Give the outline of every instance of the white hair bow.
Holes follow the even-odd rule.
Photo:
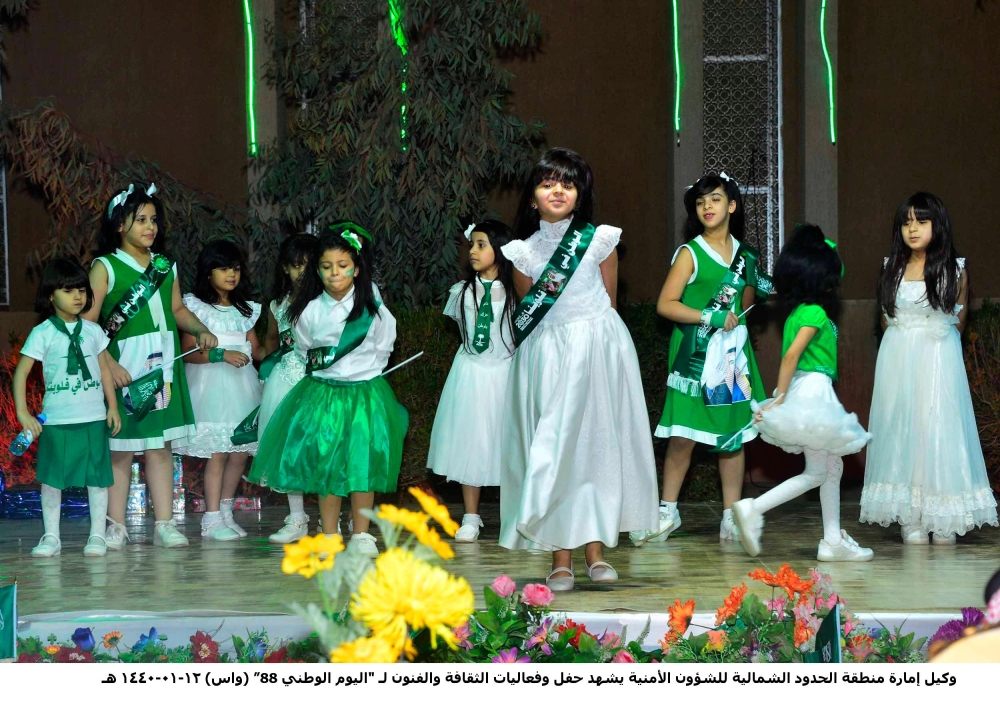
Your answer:
[[[468,225],[465,231],[464,235],[467,240],[471,241],[471,236],[475,229],[475,223]]]
[[[134,191],[134,184],[130,183],[129,187],[121,192],[113,198],[108,207],[107,215],[110,219],[115,208],[124,203],[127,199]],[[147,196],[151,196],[157,192],[157,187],[152,182],[145,192]]]

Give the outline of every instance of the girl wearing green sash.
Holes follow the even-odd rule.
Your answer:
[[[306,365],[307,374],[282,400],[262,435],[249,480],[282,492],[298,491],[319,494],[323,527],[331,535],[339,532],[339,517],[342,499],[350,495],[355,530],[351,540],[362,553],[377,556],[376,539],[368,533],[369,518],[360,512],[373,507],[375,493],[389,493],[396,489],[408,416],[381,375],[387,365],[396,337],[396,320],[379,299],[371,277],[370,234],[352,222],[336,225],[319,237],[318,257],[310,262],[296,291],[286,317],[293,326],[295,352]]]
[[[146,191],[132,185],[110,200],[104,211],[96,258],[89,273],[95,304],[83,317],[100,323],[109,337],[110,371],[117,389],[116,397],[123,430],[110,441],[114,482],[109,494],[107,548],[120,551],[128,537],[124,523],[133,455],[140,452],[145,454],[146,481],[155,510],[154,546],[185,547],[189,543],[172,522],[173,474],[172,444],[186,443],[189,435],[195,431],[195,422],[180,354],[179,328],[194,336],[203,350],[215,348],[219,340],[183,305],[175,266],[162,254],[166,232],[164,209],[152,185]],[[129,387],[134,380],[149,374],[159,382],[152,411],[145,413],[138,410],[138,402]]]
[[[744,455],[742,444],[753,439],[751,400],[763,400],[766,396],[742,313],[753,303],[755,294],[766,298],[771,289],[770,280],[760,267],[757,252],[741,241],[744,233],[744,210],[738,184],[724,173],[701,177],[685,194],[688,243],[678,249],[656,306],[659,314],[677,323],[671,337],[669,353],[670,372],[664,410],[654,435],[671,438],[664,466],[658,529],[653,533],[630,535],[637,546],[647,541],[663,541],[682,524],[676,502],[697,442],[720,449],[719,468],[722,479],[724,509],[719,539],[736,539],[731,507],[741,496],[744,472]]]

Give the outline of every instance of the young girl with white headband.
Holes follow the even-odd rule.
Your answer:
[[[461,484],[465,511],[462,524],[455,536],[456,542],[476,542],[483,523],[478,512],[481,487],[500,485],[501,461],[501,438],[506,384],[515,348],[512,320],[516,303],[513,291],[513,266],[500,249],[514,238],[509,226],[494,220],[485,220],[469,226],[464,235],[470,242],[470,272],[466,280],[452,285],[443,313],[457,321],[462,338],[439,401],[432,432],[427,466],[435,473]]]

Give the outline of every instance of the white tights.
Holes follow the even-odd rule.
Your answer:
[[[293,492],[289,492],[287,495],[291,515],[296,516],[300,516],[305,515],[304,506],[304,496],[302,492],[297,491]]]
[[[840,482],[843,472],[843,462],[841,457],[831,455],[826,452],[805,449],[806,462],[805,471],[801,474],[785,481],[759,497],[752,500],[755,511],[762,514],[799,496],[812,489],[819,487],[824,533],[824,539],[832,545],[839,544],[841,540],[840,527]]]
[[[41,490],[41,501],[44,532],[53,535],[58,539],[60,535],[61,502],[62,490],[42,483]],[[103,538],[105,533],[108,499],[108,488],[87,487],[91,523],[90,536],[99,536]]]

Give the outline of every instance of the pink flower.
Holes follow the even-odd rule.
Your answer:
[[[473,645],[469,640],[471,633],[468,622],[460,627],[453,630],[453,633],[456,639],[456,644],[468,650],[473,649]]]
[[[527,584],[522,591],[522,601],[527,605],[533,607],[547,607],[553,602],[554,596],[551,590],[546,586],[542,584]]]
[[[598,639],[598,643],[600,647],[608,649],[614,649],[621,646],[621,640],[618,634],[605,632]]]
[[[625,649],[620,649],[615,655],[612,659],[610,663],[634,663],[636,661],[629,651]]]
[[[540,648],[545,655],[551,655],[551,648],[548,643],[548,638],[551,630],[552,618],[550,617],[545,619],[525,643],[523,648],[527,651],[536,645],[541,645]]]
[[[785,606],[790,602],[783,594],[772,600],[765,600],[765,606],[770,610],[776,613],[779,619],[783,618]]]
[[[497,595],[502,598],[507,598],[516,590],[516,583],[506,575],[501,575],[496,577],[490,586],[491,590]]]
[[[845,637],[849,635],[854,628],[854,624],[851,619],[847,619],[843,626],[843,634]]]
[[[518,658],[518,649],[514,647],[508,650],[500,650],[499,654],[489,660],[493,663],[526,663],[530,662],[530,658],[526,656]]]

